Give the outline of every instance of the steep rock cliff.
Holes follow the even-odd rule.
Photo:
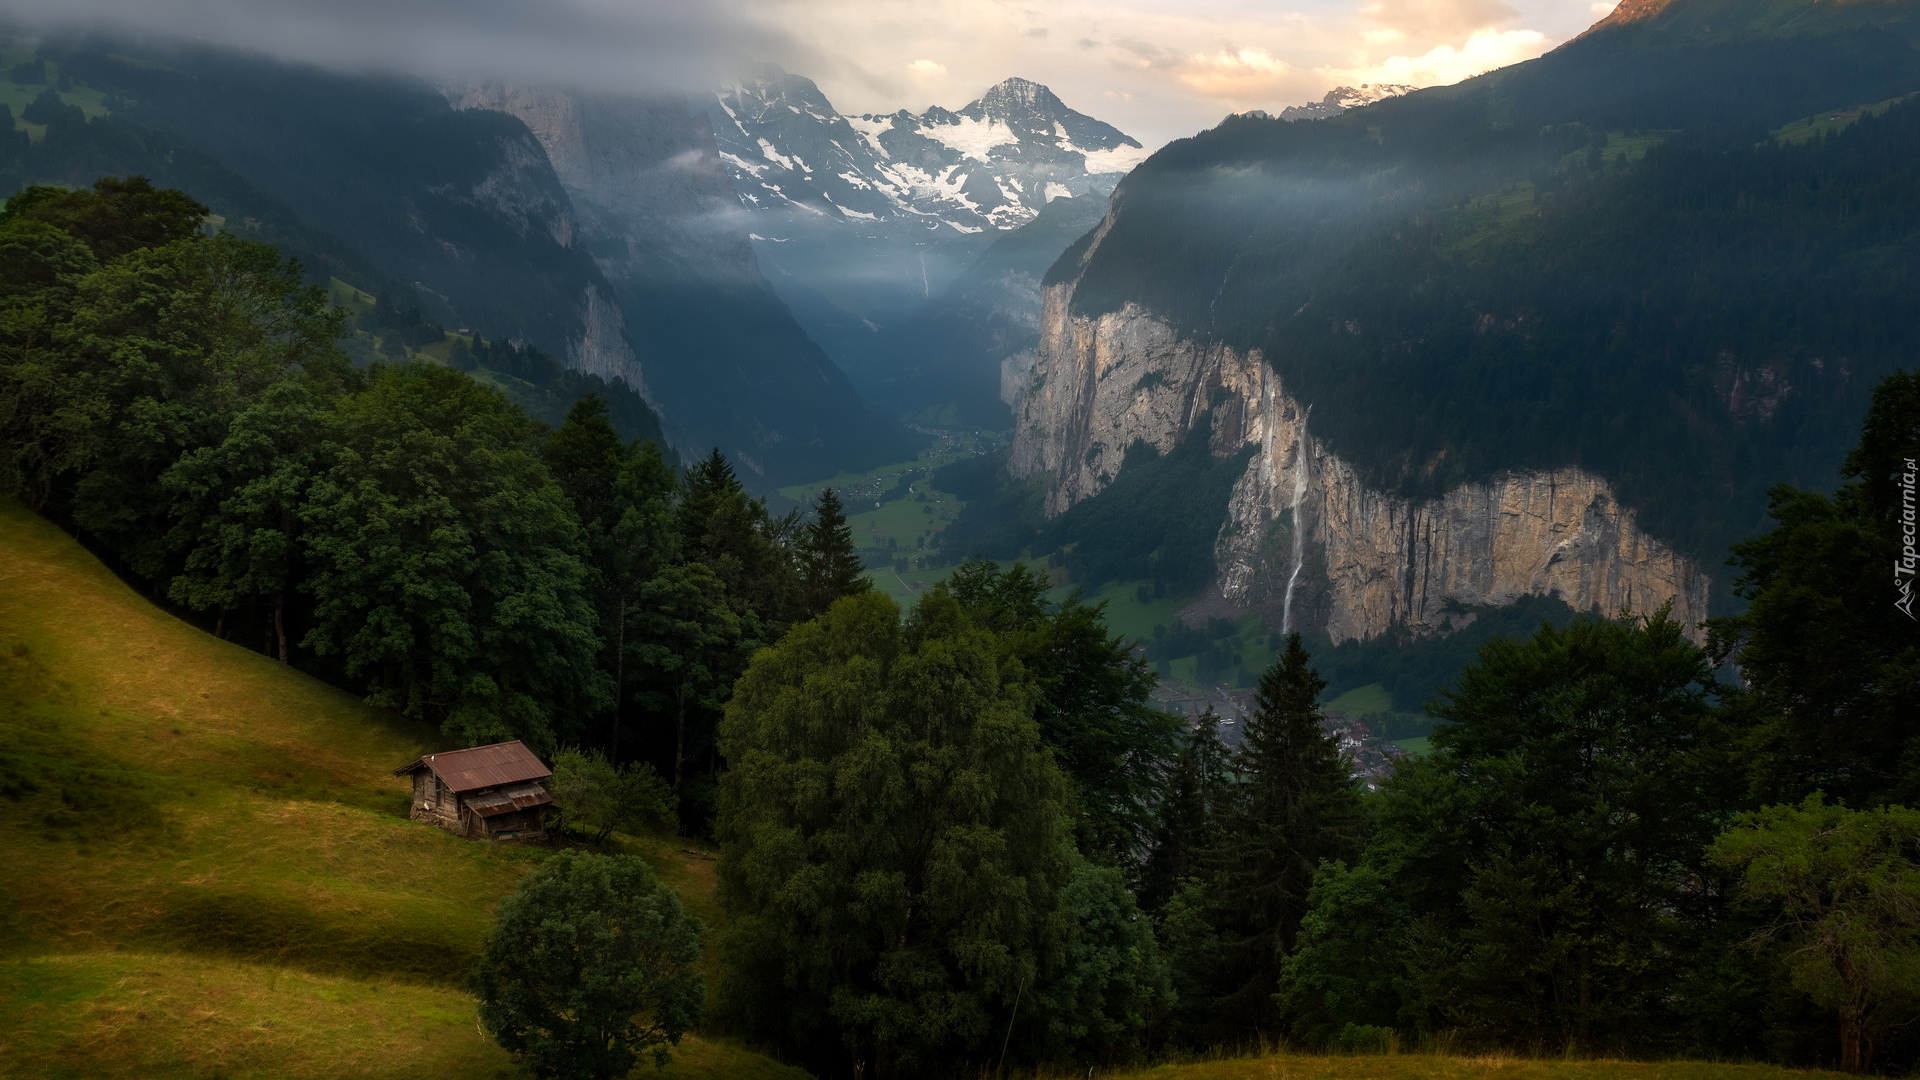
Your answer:
[[[1426,500],[1408,500],[1373,490],[1310,434],[1310,409],[1289,394],[1260,354],[1186,340],[1137,304],[1091,318],[1070,314],[1071,282],[1047,288],[1037,362],[1026,384],[1009,468],[1016,477],[1045,477],[1050,516],[1096,494],[1117,474],[1128,446],[1140,440],[1165,453],[1183,441],[1203,415],[1211,414],[1212,453],[1222,459],[1251,444],[1257,451],[1236,483],[1215,546],[1215,597],[1238,610],[1261,609],[1275,625],[1324,630],[1336,641],[1380,635],[1396,624],[1427,634],[1464,624],[1463,606],[1502,605],[1527,594],[1555,594],[1576,609],[1648,612],[1671,599],[1675,618],[1695,628],[1706,615],[1708,581],[1693,560],[1640,530],[1603,479],[1574,468],[1503,473]]]

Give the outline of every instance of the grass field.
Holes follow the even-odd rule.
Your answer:
[[[46,66],[47,82],[20,84],[14,82],[0,70],[0,103],[11,109],[15,130],[25,130],[36,143],[45,133],[44,125],[27,123],[21,114],[26,106],[49,86],[57,84],[60,68],[57,62],[49,61]],[[57,90],[65,104],[78,106],[90,120],[109,114],[102,92],[77,84],[64,91]],[[8,68],[18,63],[32,59],[34,51],[18,43],[0,49],[0,68]]]
[[[1117,1080],[1393,1080],[1829,1080],[1845,1074],[1760,1065],[1696,1062],[1637,1062],[1551,1058],[1526,1058],[1502,1055],[1448,1055],[1411,1053],[1384,1055],[1319,1056],[1280,1054],[1161,1066],[1147,1070],[1110,1074]]]
[[[1326,708],[1338,710],[1357,716],[1392,711],[1392,696],[1380,683],[1372,683],[1348,691],[1326,703]]]
[[[1878,116],[1905,98],[1896,98],[1872,104],[1846,109],[1829,110],[1790,123],[1772,131],[1771,137],[1785,144],[1804,143],[1825,135],[1835,134],[1856,123],[1864,116]]]
[[[491,907],[544,852],[478,845],[403,819],[408,791],[390,771],[440,741],[435,733],[365,707],[355,698],[172,618],[136,594],[69,538],[12,502],[0,504],[0,827],[8,839],[0,872],[0,1075],[26,1077],[377,1076],[512,1076],[509,1058],[479,1032],[461,982],[491,922]],[[686,841],[646,837],[630,841],[705,920],[716,919],[711,855],[686,852]],[[690,1040],[666,1076],[797,1077],[804,1075],[721,1041]]]

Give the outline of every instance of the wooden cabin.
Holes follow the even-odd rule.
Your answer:
[[[521,741],[515,741],[426,755],[396,770],[394,776],[412,776],[411,820],[434,823],[463,837],[491,840],[527,840],[544,838],[552,799],[542,782],[553,774]]]

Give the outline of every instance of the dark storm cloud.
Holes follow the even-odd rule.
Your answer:
[[[702,85],[743,56],[801,52],[766,17],[765,4],[736,0],[241,0],[0,0],[0,13],[31,27],[169,37],[261,51],[280,57],[332,67],[401,70],[432,77],[476,77],[535,80],[601,89]]]

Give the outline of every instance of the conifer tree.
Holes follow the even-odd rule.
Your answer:
[[[866,591],[870,586],[864,577],[864,567],[854,548],[852,532],[840,501],[832,488],[823,488],[815,504],[814,519],[803,528],[800,546],[800,570],[803,611],[800,618],[810,618],[823,612],[837,599]]]
[[[1360,827],[1359,805],[1348,764],[1333,739],[1322,731],[1318,696],[1327,684],[1312,668],[1298,633],[1289,635],[1283,656],[1260,678],[1256,710],[1247,722],[1243,744],[1230,758],[1238,780],[1219,819],[1216,845],[1204,855],[1208,869],[1207,920],[1224,945],[1215,984],[1221,1018],[1242,1028],[1265,1029],[1275,1020],[1272,999],[1282,962],[1308,908],[1308,894],[1320,861],[1350,856]]]
[[[1147,863],[1142,876],[1141,904],[1148,910],[1158,910],[1176,893],[1184,880],[1199,872],[1199,855],[1213,844],[1212,828],[1216,814],[1223,808],[1228,780],[1227,751],[1219,739],[1219,715],[1209,706],[1194,722],[1169,771],[1164,798],[1157,809]]]

